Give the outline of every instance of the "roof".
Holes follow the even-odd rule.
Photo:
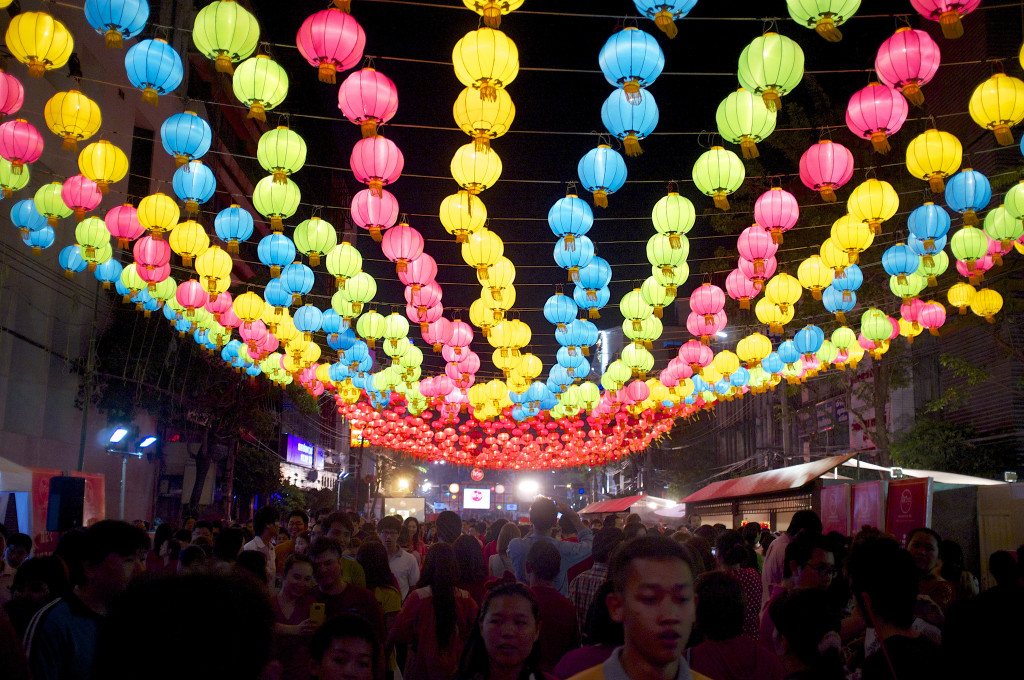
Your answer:
[[[714,482],[684,499],[680,503],[696,503],[775,493],[798,489],[804,486],[843,463],[855,454],[830,457],[811,462],[753,474],[738,478]]]
[[[931,477],[935,482],[954,485],[1001,485],[1007,483],[1003,481],[939,471],[902,468],[903,476],[921,478]],[[891,467],[884,467],[864,461],[860,461],[859,466],[866,469],[880,471],[888,474],[891,473]],[[855,459],[843,462],[843,466],[858,467],[858,463]]]
[[[4,493],[13,492],[31,492],[32,488],[32,471],[27,468],[5,458],[0,457],[0,492]]]
[[[642,494],[621,498],[613,499],[592,503],[585,507],[579,514],[610,513],[624,512],[637,502],[645,498],[646,494]]]

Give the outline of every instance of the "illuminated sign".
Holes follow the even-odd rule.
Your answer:
[[[464,490],[463,507],[466,509],[490,509],[491,503],[490,489],[474,489],[468,488]]]
[[[293,435],[289,434],[287,438],[286,460],[290,463],[312,468],[314,465],[314,460],[315,448],[312,444]]]

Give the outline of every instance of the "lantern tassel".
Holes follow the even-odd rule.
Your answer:
[[[1014,144],[1014,139],[1009,127],[1006,123],[1000,123],[994,127],[993,131],[998,144],[1002,146],[1009,146]]]
[[[65,277],[69,279],[73,279],[74,275],[73,271],[69,269],[65,269],[64,273]]]
[[[434,343],[432,347],[434,352],[439,354],[442,350],[442,344],[440,343]]]
[[[383,181],[378,178],[372,178],[367,183],[369,188],[372,195],[378,198],[382,198],[383,192]]]
[[[677,294],[677,287],[673,285],[669,285],[671,286],[666,286],[666,294],[673,297]]]
[[[118,237],[117,241],[118,243],[118,248],[122,250],[127,250],[129,243],[129,239],[122,237]]]
[[[744,310],[750,310],[750,299],[745,297],[739,299],[739,309]]]
[[[924,96],[919,84],[912,82],[904,85],[901,89],[902,93],[912,105],[919,107],[922,106],[925,100]]]
[[[979,224],[979,219],[974,209],[966,209],[963,214],[963,220],[965,225],[975,226]]]
[[[960,13],[956,10],[949,10],[940,14],[939,19],[939,23],[944,37],[948,39],[956,39],[961,37],[964,32]]]
[[[497,102],[497,93],[496,95],[497,88],[487,80],[485,79],[480,84],[479,88],[481,100],[487,102]]]
[[[407,271],[407,262],[401,259],[396,262],[396,273],[402,273]],[[313,264],[311,256],[311,265]]]
[[[159,105],[158,104],[159,93],[155,89],[151,87],[147,87],[143,89],[142,98],[142,102],[155,106]]]
[[[377,225],[372,225],[369,230],[372,240],[379,243],[382,242],[382,235],[380,227]]]
[[[13,191],[11,187],[5,186],[0,190],[0,194],[5,198],[9,198],[13,195]]]
[[[489,266],[478,266],[477,269],[478,280],[483,281],[488,280],[488,272]]]
[[[41,61],[33,57],[31,57],[28,65],[29,75],[36,78],[41,78],[45,75],[46,69],[46,65]]]
[[[831,203],[836,202],[837,198],[834,189],[831,185],[823,185],[819,190],[819,194],[823,201]]]
[[[943,193],[945,187],[943,179],[941,175],[937,173],[933,173],[928,177],[929,185],[933,193]]]
[[[123,35],[117,28],[109,28],[105,34],[105,44],[107,48],[119,49],[123,48]]]
[[[755,140],[748,136],[743,136],[740,143],[742,157],[745,159],[753,159],[759,157],[759,152],[756,146]]]
[[[263,103],[255,100],[250,106],[247,118],[254,119],[262,122],[266,121],[265,107]]]
[[[186,212],[190,214],[194,214],[198,213],[199,205],[198,201],[193,199],[188,199],[185,204]]]
[[[239,252],[239,245],[237,240],[231,240],[227,242],[227,250],[229,254],[233,254],[237,255]]]
[[[872,234],[877,235],[881,234],[881,220],[869,220],[868,224]]]
[[[351,0],[333,0],[333,3],[336,8],[346,13],[351,13]]]
[[[654,20],[657,28],[663,32],[670,39],[674,39],[678,33],[678,29],[674,22],[672,13],[667,10],[661,10],[655,15]]]
[[[319,63],[318,72],[318,78],[320,82],[327,84],[336,84],[336,77],[337,71],[336,67],[333,63],[325,62]]]
[[[66,151],[77,151],[77,138],[73,135],[67,134],[63,136],[62,149]],[[1011,136],[1011,144],[1012,142],[1012,134]]]
[[[484,4],[481,12],[483,23],[487,28],[498,29],[501,23],[501,10],[497,2],[489,1]]]
[[[20,176],[23,173],[24,163],[23,161],[16,159],[11,161],[11,169],[12,175]]]
[[[459,244],[468,243],[468,233],[463,231],[459,231],[461,232],[456,233],[456,243]]]
[[[821,300],[822,298],[822,289],[818,288],[812,288],[812,295],[813,299],[817,300]]]
[[[272,278],[277,278],[280,276],[281,268],[280,266],[272,265],[270,268]]]
[[[715,192],[713,196],[713,200],[715,207],[721,210],[726,211],[730,209],[727,195],[723,192],[719,190]]]
[[[47,222],[48,226],[55,228],[58,226],[58,216],[52,215],[47,217]]]
[[[816,22],[815,30],[822,38],[829,42],[835,43],[842,40],[842,33],[837,27],[831,16],[824,16]]]
[[[82,207],[76,207],[74,210],[74,214],[76,222],[80,222],[85,219],[86,209]]]
[[[874,151],[880,154],[888,154],[892,147],[888,141],[887,133],[884,131],[878,130],[871,133],[870,140],[874,149]]]
[[[636,80],[629,80],[623,84],[623,90],[625,94],[626,101],[630,104],[635,106],[639,105],[642,99],[640,83]]]
[[[476,132],[472,135],[474,144],[474,151],[478,153],[486,152],[490,150],[490,139],[486,133]]]
[[[773,243],[778,244],[783,244],[783,232],[778,229],[773,229],[769,231]]]
[[[592,307],[589,309],[588,318],[591,319],[599,319],[600,317],[599,311],[596,307]]]
[[[768,110],[774,112],[781,110],[782,106],[780,93],[774,89],[767,89],[762,94],[762,98],[765,105]]]
[[[845,324],[847,320],[843,311],[838,311],[834,314],[838,322],[842,324]]]
[[[316,252],[311,252],[307,255],[309,255],[309,262],[311,267],[315,267],[319,265],[320,261],[320,254]]]
[[[644,152],[639,143],[639,138],[634,134],[628,134],[624,139],[624,147],[626,155],[630,157],[637,157]]]
[[[283,230],[283,219],[279,216],[273,216],[270,218],[271,230],[276,233],[281,233]],[[186,205],[186,209],[188,209],[187,204]]]
[[[579,267],[571,267],[567,269],[568,277],[568,282],[578,282],[579,278]]]
[[[373,118],[369,118],[361,121],[360,125],[362,138],[371,138],[377,136],[377,120]]]
[[[215,62],[215,72],[224,73],[230,75],[234,75],[234,70],[231,57],[227,54],[222,52],[217,55]]]
[[[928,283],[926,284],[930,287],[936,287],[937,285],[937,280],[935,275],[928,275],[927,280],[928,278]]]
[[[601,189],[599,189],[593,192],[594,203],[595,207],[606,208],[608,207],[607,192]]]
[[[584,357],[589,357],[590,355],[590,349],[588,345],[584,345],[581,347],[581,351]]]
[[[282,185],[287,183],[287,172],[282,169],[276,169],[272,174],[272,183],[275,184]]]
[[[103,195],[109,193],[109,182],[105,180],[95,180],[98,188]]]

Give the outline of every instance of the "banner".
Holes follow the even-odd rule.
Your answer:
[[[46,531],[46,522],[48,508],[50,479],[64,475],[61,470],[30,468],[32,475],[31,510],[32,522],[33,553],[42,555],[52,553],[56,546],[59,538],[59,533]],[[105,518],[105,479],[103,474],[76,472],[69,472],[70,477],[85,478],[85,491],[83,507],[83,525],[88,526]]]
[[[865,526],[873,527],[885,532],[885,483],[881,481],[874,481],[870,482],[862,482],[851,486],[852,525],[851,529],[854,534],[858,532]]]
[[[834,531],[846,536],[850,536],[851,522],[851,485],[845,484],[833,485],[821,488],[821,517],[824,534]]]
[[[909,534],[914,528],[930,526],[931,514],[932,478],[892,479],[889,484],[886,518],[886,530],[895,537],[902,547],[906,547],[906,541]]]

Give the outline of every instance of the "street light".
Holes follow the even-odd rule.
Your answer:
[[[125,437],[128,434],[129,430],[123,427],[119,427],[113,431],[109,439],[109,443],[113,444],[120,443]]]
[[[540,486],[536,480],[527,479],[519,482],[518,489],[520,496],[525,499],[532,500],[539,494]]]
[[[396,483],[397,489],[401,491],[408,491],[410,483],[407,478],[399,478]]]
[[[147,448],[153,444],[157,441],[157,437],[153,436],[147,436],[139,442],[138,447],[141,448]]]
[[[158,441],[158,437],[151,435],[138,439],[138,427],[131,427],[118,427],[113,431],[105,448],[105,452],[117,454],[122,456],[120,491],[119,518],[124,521],[125,515],[126,475],[127,460],[130,455],[141,459],[144,453],[143,449],[147,449]],[[129,433],[133,436],[128,438]],[[130,446],[129,442],[134,442]]]
[[[426,481],[422,483],[421,488],[424,493],[428,493],[431,489],[432,485],[430,481]]]

